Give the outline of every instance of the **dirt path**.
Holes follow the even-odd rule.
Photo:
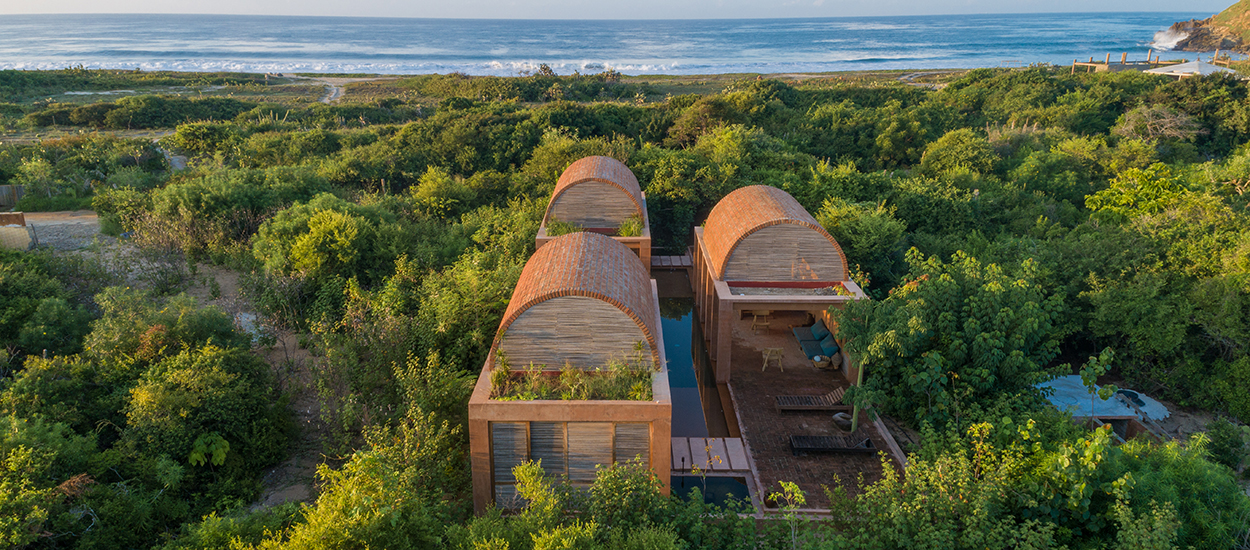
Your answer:
[[[912,86],[928,88],[934,90],[938,90],[946,86],[943,84],[925,83],[921,82],[915,82],[915,79],[924,77],[944,74],[955,71],[946,70],[948,71],[940,71],[918,72],[910,73],[900,76],[897,80],[905,84]]]
[[[258,347],[254,350],[269,364],[279,390],[290,397],[290,405],[300,433],[292,444],[287,460],[268,469],[264,474],[262,494],[252,505],[253,511],[291,502],[310,502],[316,497],[315,476],[317,466],[325,462],[322,440],[323,429],[312,372],[313,358],[309,351],[300,347],[298,334],[288,331],[277,331],[268,327],[258,326],[258,315],[241,291],[241,273],[209,264],[199,264],[196,269],[198,281],[186,290],[201,304],[220,307],[235,318],[237,324],[250,332],[272,333],[275,343],[270,347]]]
[[[360,82],[387,81],[396,80],[400,78],[392,76],[388,77],[307,77],[290,74],[285,74],[280,76],[291,79],[308,81],[320,83],[326,87],[326,93],[319,101],[323,103],[331,103],[342,98],[344,94],[344,86],[351,83]]]
[[[160,137],[151,140],[153,144],[156,148],[166,159],[170,167],[171,171],[177,171],[185,169],[188,163],[188,157],[181,155],[176,155],[161,147],[159,143]]]
[[[113,240],[113,238],[99,234],[99,220],[95,212],[87,210],[65,212],[25,212],[26,225],[32,229],[35,245],[60,250],[75,250],[87,247],[98,240]]]

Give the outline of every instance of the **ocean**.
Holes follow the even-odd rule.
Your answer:
[[[1069,64],[1077,58],[1129,55],[1130,59],[1144,59],[1149,50],[1177,39],[1162,32],[1174,21],[1209,17],[1208,13],[1136,13],[1024,14],[736,20],[493,20],[197,15],[6,15],[0,18],[0,69],[57,69],[75,66],[153,70],[412,74],[458,72],[475,75],[517,75],[546,63],[559,74],[594,73],[611,68],[626,74],[774,73],[1019,66],[1034,63]]]

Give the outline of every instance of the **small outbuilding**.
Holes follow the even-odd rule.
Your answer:
[[[805,312],[837,332],[826,311],[831,307],[840,307],[848,301],[866,298],[865,294],[849,276],[846,258],[840,246],[793,197],[781,189],[763,185],[740,188],[725,196],[711,211],[703,227],[695,227],[694,273],[692,282],[698,311],[708,340],[709,355],[715,365],[716,381],[725,384],[729,380],[733,324],[746,316],[767,318],[772,313],[782,311]],[[844,373],[853,380],[848,359],[840,362]]]
[[[651,236],[645,198],[635,176],[625,164],[613,158],[602,156],[589,156],[576,161],[568,166],[557,182],[536,238],[536,247],[541,248],[559,233],[575,227],[581,231],[594,232],[610,236],[633,251],[649,270]]]
[[[518,503],[512,468],[528,460],[539,461],[549,475],[564,476],[574,485],[587,485],[595,480],[595,466],[638,459],[651,468],[669,490],[672,405],[665,362],[657,289],[643,265],[626,246],[600,233],[580,232],[552,238],[527,261],[469,403],[469,432],[475,509],[480,513],[490,506],[510,507]],[[628,364],[650,383],[650,398],[576,399],[568,398],[534,399],[497,395],[496,381],[524,370],[523,377],[558,379],[563,368],[587,371],[586,376],[596,376],[610,364]]]

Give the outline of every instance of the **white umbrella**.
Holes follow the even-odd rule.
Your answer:
[[[1200,61],[1191,62],[1161,67],[1144,71],[1147,73],[1181,77],[1184,76],[1200,76],[1213,74],[1222,72],[1236,74],[1236,71],[1223,67]]]

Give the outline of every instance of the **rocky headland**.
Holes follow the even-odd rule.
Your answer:
[[[1164,33],[1174,39],[1179,38],[1170,49],[1174,51],[1205,52],[1219,51],[1250,53],[1250,48],[1237,32],[1231,28],[1218,24],[1214,17],[1202,20],[1197,19],[1175,23]],[[1156,37],[1156,44],[1161,43],[1160,37]]]

